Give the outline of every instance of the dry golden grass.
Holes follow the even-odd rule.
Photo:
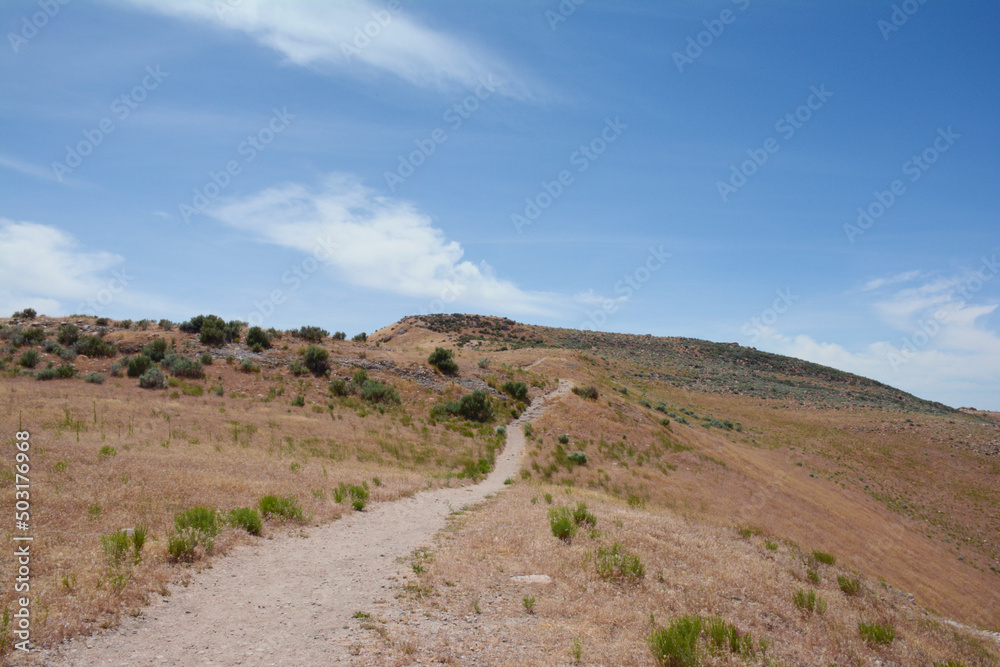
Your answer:
[[[686,613],[719,614],[745,631],[769,638],[775,655],[787,664],[847,664],[874,658],[915,665],[953,657],[973,666],[997,659],[973,636],[950,628],[923,608],[974,625],[1000,631],[1000,546],[995,519],[1000,513],[1000,462],[969,445],[997,439],[998,424],[967,416],[934,417],[860,408],[818,409],[788,401],[690,392],[652,381],[647,369],[574,351],[471,342],[455,352],[464,388],[426,367],[427,356],[437,346],[456,348],[456,334],[435,333],[405,320],[372,334],[367,345],[326,340],[334,375],[347,379],[358,364],[400,391],[403,404],[384,413],[356,399],[331,398],[324,379],[291,376],[286,366],[305,342],[286,335],[255,359],[262,371],[244,374],[223,359],[229,353],[248,356],[246,348],[223,349],[203,381],[185,380],[164,391],[142,390],[132,378],[110,378],[102,385],[0,374],[0,480],[11,477],[14,432],[22,427],[32,432],[33,589],[34,639],[42,645],[113,623],[120,614],[138,613],[148,594],[191,575],[191,568],[167,563],[166,538],[176,512],[202,503],[226,510],[255,503],[265,494],[295,495],[312,523],[332,520],[350,508],[331,499],[337,483],[370,483],[373,501],[390,500],[428,486],[453,484],[464,463],[484,455],[487,440],[472,429],[428,419],[432,405],[467,392],[469,382],[480,379],[498,388],[507,379],[525,381],[536,397],[561,378],[599,387],[597,402],[568,394],[535,422],[525,450],[524,479],[480,511],[462,517],[423,575],[412,575],[406,596],[416,599],[410,616],[372,619],[377,664],[406,664],[423,657],[458,664],[547,664],[568,662],[574,638],[580,638],[584,663],[652,664],[645,642],[651,612],[661,624]],[[101,534],[147,524],[153,538],[121,589],[116,591],[100,542]],[[643,558],[647,577],[636,587],[597,580],[588,553],[617,541]],[[550,534],[544,492],[561,504],[584,499],[599,518],[599,539],[582,531],[570,546]],[[193,356],[204,351],[192,335],[150,330],[110,332],[107,338],[131,353],[159,335]],[[641,404],[642,400],[742,424],[740,430],[659,421],[666,415]],[[872,649],[858,639],[857,622],[891,620],[898,638],[888,649]],[[830,602],[826,615],[805,619],[792,603],[793,590],[812,586]],[[818,548],[837,556],[837,569],[819,565],[820,586],[808,582],[803,554]],[[835,581],[840,568],[860,573],[866,592],[858,598],[844,598]],[[216,554],[252,538],[230,528],[216,542]],[[511,574],[550,574],[556,582],[545,587],[510,581]],[[79,372],[107,371],[113,360],[77,358]],[[587,466],[565,465],[565,453],[585,452]],[[752,523],[762,535],[742,540],[735,529]],[[14,489],[2,485],[0,507],[11,507]],[[12,550],[0,551],[0,569],[12,571]],[[527,615],[521,598],[536,595],[535,613]],[[11,606],[12,592],[0,590],[0,609]],[[0,525],[0,540],[10,542],[12,525]],[[530,339],[531,329],[518,324],[512,332]],[[299,528],[270,523],[264,532]],[[762,546],[765,537],[779,546],[776,552]],[[301,394],[306,406],[290,405]]]
[[[573,396],[550,409],[537,423],[526,466],[534,476],[557,459],[557,435],[569,433],[572,443],[564,449],[581,449],[591,459],[587,467],[560,468],[549,481],[605,490],[623,499],[630,497],[674,510],[692,518],[726,526],[753,524],[810,550],[821,549],[835,554],[841,562],[916,595],[918,603],[950,617],[1000,631],[1000,576],[991,568],[1000,564],[1000,546],[994,519],[1000,509],[997,463],[947,439],[957,427],[946,418],[919,416],[911,426],[900,413],[798,410],[790,406],[778,410],[754,398],[697,394],[658,387],[646,397],[654,405],[663,399],[672,409],[693,408],[695,413],[742,423],[742,432],[703,427],[692,417],[688,426],[673,421],[668,429],[658,423],[663,414],[639,405],[634,392],[626,396],[604,388],[596,403]],[[960,428],[974,438],[996,437],[996,432],[971,421]],[[960,495],[963,489],[975,489],[975,499]]]
[[[839,590],[836,577],[845,569],[814,564],[796,546],[777,540],[777,551],[767,549],[761,536],[742,538],[737,531],[686,518],[668,509],[636,509],[601,492],[521,482],[475,511],[457,518],[424,564],[425,571],[399,590],[409,613],[381,619],[379,637],[371,636],[368,664],[408,664],[419,659],[465,664],[544,665],[569,663],[574,641],[579,638],[584,664],[655,665],[645,641],[652,617],[659,626],[686,614],[719,615],[740,630],[767,639],[772,665],[869,664],[873,659],[916,666],[953,658],[967,665],[996,665],[1000,651],[969,632],[957,630],[912,603],[906,595],[862,575],[862,594],[850,598]],[[614,583],[597,577],[592,557],[598,546],[619,542],[645,563],[645,576],[638,584]],[[597,519],[597,535],[581,530],[570,544],[552,537],[544,494],[552,493],[554,505],[586,502]],[[896,640],[888,647],[869,646],[858,635],[858,622],[881,622],[895,628]],[[813,589],[829,603],[825,614],[805,614],[792,601],[797,589]],[[550,584],[522,583],[511,577],[536,574],[550,575]],[[521,598],[535,596],[534,614],[526,614]],[[742,660],[719,657],[707,664],[744,664]],[[816,568],[821,579],[818,585],[806,578],[808,567]],[[397,647],[401,641],[408,647],[405,656]]]
[[[0,507],[13,507],[14,433],[20,429],[31,432],[31,474],[33,641],[40,646],[115,623],[119,614],[137,614],[150,591],[163,591],[167,582],[188,578],[188,567],[168,564],[167,541],[175,513],[200,504],[225,510],[255,505],[263,495],[296,496],[309,522],[327,522],[351,510],[349,502],[337,504],[332,491],[341,483],[370,485],[370,502],[388,501],[427,487],[463,483],[455,478],[464,463],[485,454],[486,440],[473,432],[472,437],[427,420],[429,407],[440,399],[440,389],[430,390],[388,371],[372,370],[368,374],[399,389],[403,403],[382,413],[357,399],[330,397],[325,379],[292,377],[286,366],[302,342],[285,336],[276,348],[260,356],[260,373],[245,373],[220,358],[206,368],[205,380],[184,380],[165,390],[140,389],[135,378],[108,376],[103,385],[88,384],[79,379],[43,382],[6,373],[0,380],[0,460]],[[101,536],[141,525],[151,530],[142,563],[126,568],[128,577],[115,581],[101,545]],[[327,341],[335,374],[349,379],[354,363],[386,361],[392,354],[371,346]],[[165,333],[153,330],[113,332],[106,337],[126,349],[135,349],[157,335],[176,340],[177,347],[197,355],[203,350],[191,336],[175,331]],[[215,555],[224,553],[235,543],[258,539],[229,528],[216,540]],[[94,370],[106,373],[115,359],[76,359],[80,374]],[[12,548],[0,551],[0,570],[15,572]],[[0,592],[0,609],[13,609],[14,591],[6,584]],[[0,540],[11,544],[13,521],[0,525]],[[397,364],[417,363],[417,354],[395,356]],[[290,405],[299,393],[306,399],[304,408]],[[264,533],[289,527],[270,521]],[[211,390],[218,385],[226,388],[222,397]],[[182,393],[195,386],[201,395]]]

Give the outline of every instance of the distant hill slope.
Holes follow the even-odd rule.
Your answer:
[[[880,382],[811,362],[741,346],[735,343],[719,343],[690,338],[596,332],[522,324],[506,318],[463,314],[435,315],[405,317],[397,326],[417,326],[451,336],[459,345],[477,341],[497,348],[552,347],[589,352],[603,358],[626,361],[649,370],[646,379],[694,391],[744,395],[762,398],[791,400],[822,408],[854,406],[942,415],[953,414],[957,410],[943,404],[926,400]]]

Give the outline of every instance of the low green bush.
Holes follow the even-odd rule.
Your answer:
[[[246,345],[251,348],[258,347],[261,349],[269,349],[271,346],[271,335],[258,326],[249,327],[245,340]]]
[[[78,354],[90,357],[113,357],[117,352],[116,348],[99,337],[90,335],[86,336],[81,336],[73,346]]]
[[[329,335],[329,331],[316,326],[303,326],[297,331],[293,332],[293,335],[313,343],[317,343]]]
[[[165,355],[161,365],[173,376],[194,379],[200,379],[205,377],[205,372],[201,361],[172,352]],[[203,357],[207,355],[211,360],[211,355],[207,353]]]
[[[327,350],[319,346],[310,344],[306,348],[303,353],[303,364],[316,376],[322,376],[329,370],[329,354]]]
[[[591,400],[596,400],[599,396],[598,390],[592,386],[586,386],[584,387],[573,387],[572,391],[583,398]]]
[[[663,667],[699,667],[702,663],[702,651],[698,641],[704,626],[704,620],[698,615],[688,615],[673,621],[668,627],[655,629],[647,638],[647,643],[657,663]]]
[[[151,358],[143,354],[130,358],[127,365],[127,373],[128,377],[137,378],[143,375],[151,367],[152,363]]]
[[[40,359],[40,356],[37,350],[33,349],[28,349],[22,354],[18,360],[18,364],[25,368],[34,368],[38,363]]]
[[[589,512],[586,503],[582,502],[578,502],[576,507],[572,515],[574,522],[578,525],[583,525],[585,524],[591,527],[595,527],[597,522],[596,516]]]
[[[484,422],[490,421],[494,415],[494,408],[488,395],[483,390],[477,390],[463,396],[457,401],[452,401],[434,406],[430,415],[435,418],[443,418],[450,415],[459,416],[469,421]]]
[[[577,531],[577,525],[573,518],[573,512],[567,507],[563,506],[551,507],[549,513],[550,527],[554,536],[569,543],[575,535]]]
[[[57,339],[59,343],[65,346],[71,346],[75,344],[79,338],[80,332],[79,328],[75,325],[71,323],[64,323],[59,326],[57,330]]]
[[[230,525],[236,527],[241,528],[251,535],[260,535],[263,525],[263,521],[260,513],[257,509],[249,507],[241,507],[229,511],[227,518]]]
[[[282,497],[274,495],[269,495],[261,498],[259,502],[259,509],[264,518],[272,516],[279,517],[282,521],[289,520],[301,521],[303,518],[303,511],[296,498],[292,496],[286,497]]]
[[[516,400],[525,401],[528,396],[528,386],[523,382],[507,381],[502,387],[503,391]]]
[[[161,338],[156,338],[144,346],[141,353],[146,356],[152,361],[157,363],[163,360],[166,354],[167,348],[167,341]]]
[[[101,384],[105,381],[105,377],[102,373],[98,372],[91,372],[82,377],[85,382],[96,384]]]
[[[152,389],[164,388],[166,383],[165,378],[161,370],[157,367],[152,367],[139,377],[139,386],[143,388]]]

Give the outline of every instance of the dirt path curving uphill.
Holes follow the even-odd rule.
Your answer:
[[[309,538],[288,535],[255,545],[238,548],[197,577],[187,588],[174,587],[172,595],[153,602],[139,619],[129,619],[102,636],[77,638],[36,656],[44,665],[77,666],[118,665],[134,667],[148,665],[326,665],[353,664],[347,648],[357,640],[348,634],[352,613],[389,594],[391,578],[399,572],[398,559],[427,544],[444,527],[450,511],[478,502],[504,488],[503,481],[518,474],[524,442],[523,424],[542,415],[546,404],[570,391],[571,384],[561,379],[557,389],[536,401],[508,428],[506,445],[492,473],[479,485],[420,492],[413,497],[379,505],[310,531]]]

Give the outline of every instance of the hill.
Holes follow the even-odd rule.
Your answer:
[[[0,479],[15,480],[15,431],[31,432],[34,640],[44,645],[117,623],[123,614],[139,614],[147,598],[239,544],[261,539],[223,521],[197,539],[193,507],[218,508],[225,517],[245,516],[271,495],[264,535],[322,522],[431,487],[471,484],[489,470],[504,440],[497,429],[563,378],[581,390],[553,404],[530,428],[523,468],[509,490],[456,520],[400,589],[401,603],[357,631],[374,663],[448,652],[427,633],[436,624],[442,635],[518,664],[549,664],[572,653],[576,640],[595,663],[649,662],[650,613],[660,628],[687,614],[721,615],[742,633],[768,638],[767,659],[790,665],[879,659],[910,664],[995,664],[999,650],[993,640],[949,621],[1000,631],[998,492],[1000,425],[993,414],[954,410],[855,375],[731,344],[538,327],[492,316],[411,316],[357,341],[343,340],[313,329],[267,333],[267,345],[247,346],[248,330],[233,323],[193,318],[180,329],[170,322],[103,322],[79,317],[3,321],[2,452]],[[645,564],[644,577],[628,585],[598,576],[599,551],[616,543]],[[565,543],[549,532],[549,508],[586,502],[598,524]],[[798,589],[816,591],[830,606],[825,615],[800,611],[792,597]],[[861,639],[858,622],[893,626],[897,638],[886,644]],[[444,374],[426,362],[436,346],[454,350],[457,371]],[[127,559],[115,545],[122,528],[150,535],[140,550],[130,541]],[[504,574],[552,576],[555,589],[531,587]],[[472,414],[460,400],[478,390],[489,410]],[[0,502],[14,506],[14,486],[5,482]],[[14,611],[14,594],[5,586],[0,605]],[[858,581],[855,593],[844,594],[839,578]],[[522,599],[535,595],[539,608],[527,614]],[[15,571],[11,553],[2,554],[3,572]],[[427,619],[424,632],[412,626],[413,613]]]

